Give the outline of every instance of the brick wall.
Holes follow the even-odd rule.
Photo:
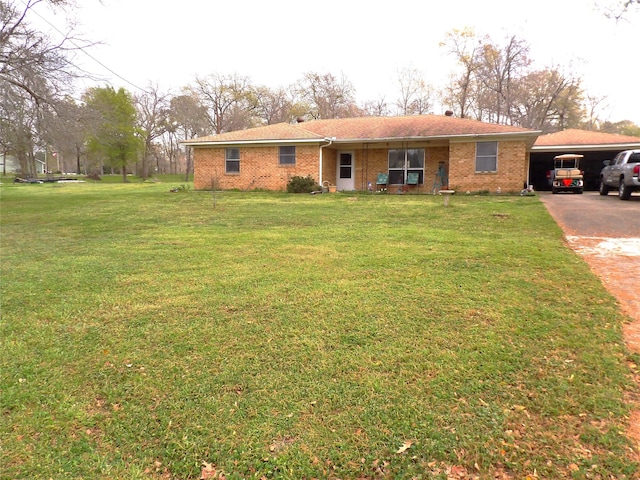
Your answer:
[[[216,188],[250,190],[254,189],[285,190],[291,176],[311,176],[318,181],[318,165],[320,152],[318,145],[296,146],[296,164],[291,166],[279,166],[279,146],[240,147],[240,173],[225,174],[225,148],[198,147],[194,149],[194,185],[196,189],[210,189],[215,182]],[[425,148],[424,184],[410,187],[410,191],[422,193],[432,193],[440,161],[445,163],[448,171],[449,187],[459,191],[494,191],[499,187],[503,192],[520,191],[527,176],[527,156],[525,141],[509,141],[498,143],[497,172],[475,172],[475,142],[452,143],[448,146],[431,147],[419,144],[411,145],[410,148]],[[366,190],[370,181],[375,190],[377,174],[388,172],[388,145],[383,148],[365,148],[350,150],[354,153],[355,165],[355,190]],[[338,149],[323,148],[323,181],[336,184],[336,163]]]
[[[194,188],[198,190],[211,189],[213,184],[218,189],[230,189],[251,190],[255,189],[278,190],[285,190],[290,177],[311,175],[314,179],[318,180],[318,167],[319,149],[317,145],[310,146],[296,146],[296,165],[279,166],[279,146],[240,147],[240,173],[225,173],[225,148],[216,148],[200,147],[194,148]]]
[[[476,146],[475,142],[469,143],[451,143],[449,150],[449,187],[458,191],[486,191],[493,192],[500,188],[502,192],[520,191],[527,177],[527,158],[526,145],[524,141],[510,141],[508,142],[498,142],[497,172],[490,172],[484,173],[475,171],[475,160]]]

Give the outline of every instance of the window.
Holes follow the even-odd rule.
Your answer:
[[[409,173],[414,173],[418,174],[418,184],[424,184],[424,165],[425,153],[424,149],[392,149],[388,151],[389,179],[389,184],[405,184]]]
[[[349,153],[341,153],[339,157],[339,178],[344,179],[352,179],[352,155]]]
[[[279,165],[295,165],[296,161],[296,146],[280,146],[279,149]]]
[[[225,155],[225,174],[236,174],[240,173],[240,152],[239,148],[226,148]]]
[[[476,145],[476,165],[475,172],[497,172],[497,142],[478,142]]]

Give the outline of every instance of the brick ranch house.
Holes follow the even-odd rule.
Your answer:
[[[524,128],[487,123],[445,115],[423,115],[396,117],[366,117],[310,121],[293,124],[282,123],[188,140],[182,143],[194,150],[194,188],[285,190],[292,176],[311,176],[321,185],[335,185],[338,190],[353,191],[386,188],[391,192],[409,191],[419,193],[432,193],[435,189],[448,187],[460,191],[520,191],[529,180],[529,153],[540,132]],[[387,185],[377,184],[386,177]]]

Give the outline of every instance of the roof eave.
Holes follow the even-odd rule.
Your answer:
[[[451,134],[416,136],[390,137],[352,138],[324,138],[302,139],[273,139],[251,140],[230,140],[222,141],[208,140],[204,141],[190,140],[180,142],[181,144],[196,147],[204,147],[250,145],[254,146],[259,145],[298,144],[317,144],[326,142],[330,142],[334,144],[371,143],[406,142],[443,141],[441,140],[456,141],[502,138],[518,138],[535,139],[540,135],[541,131],[527,131],[523,132],[501,132],[479,133]]]
[[[532,146],[532,152],[548,152],[571,151],[590,151],[613,150],[624,150],[640,148],[640,143],[616,143],[614,144],[591,144],[587,145],[579,144],[552,145],[546,146],[544,145]]]
[[[242,145],[271,145],[278,144],[276,145],[287,144],[316,144],[325,142],[329,139],[319,138],[314,139],[288,139],[238,140],[216,141],[211,140],[198,142],[199,141],[185,141],[179,142],[183,145],[195,147],[233,146]]]

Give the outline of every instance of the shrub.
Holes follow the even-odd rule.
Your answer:
[[[299,176],[293,176],[289,181],[287,185],[287,192],[290,193],[312,193],[310,192],[321,190],[320,186],[311,175],[305,177]]]

